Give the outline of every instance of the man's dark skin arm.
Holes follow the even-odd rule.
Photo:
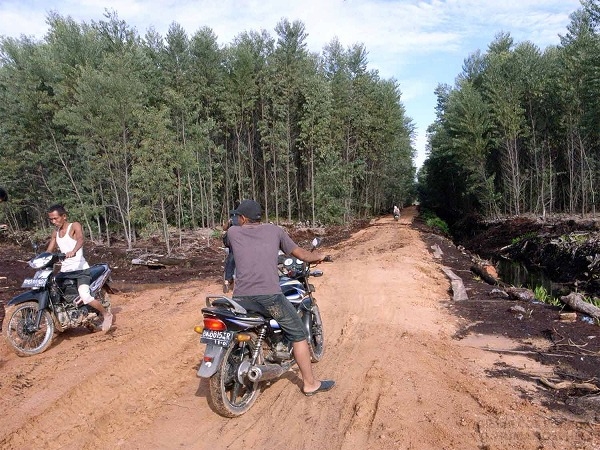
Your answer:
[[[316,252],[311,252],[304,249],[300,247],[297,247],[290,253],[295,257],[309,263],[317,263],[322,261],[326,257],[320,253]]]

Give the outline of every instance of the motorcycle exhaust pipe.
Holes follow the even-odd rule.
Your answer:
[[[288,370],[279,365],[275,364],[267,364],[265,365],[257,365],[253,367],[249,370],[248,375],[249,380],[253,382],[270,380],[279,377]]]

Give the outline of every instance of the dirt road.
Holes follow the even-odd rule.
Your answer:
[[[327,347],[324,359],[314,367],[318,376],[335,378],[337,385],[332,391],[309,398],[300,393],[298,372],[291,371],[265,389],[250,412],[238,419],[225,419],[215,414],[206,404],[207,383],[196,378],[196,368],[203,349],[192,329],[199,321],[205,294],[220,292],[220,286],[198,282],[149,288],[120,286],[125,293],[111,296],[117,319],[114,330],[107,335],[73,331],[60,336],[46,353],[26,359],[15,356],[3,341],[0,345],[0,448],[6,449],[148,449],[257,449],[276,448],[299,449],[600,449],[599,428],[566,419],[529,400],[523,393],[536,388],[508,379],[486,377],[485,370],[495,363],[526,365],[543,373],[544,368],[525,358],[492,357],[482,349],[498,341],[496,336],[478,336],[460,341],[451,338],[459,323],[447,310],[449,282],[410,223],[414,210],[406,209],[399,223],[386,218],[359,232],[348,241],[324,251],[333,255],[336,262],[321,266],[326,275],[314,281],[324,320]]]

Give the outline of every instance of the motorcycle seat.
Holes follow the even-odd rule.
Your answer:
[[[108,264],[104,263],[100,263],[102,264],[97,264],[89,268],[90,271],[91,279],[94,280],[101,276],[104,273],[109,270],[110,270]]]

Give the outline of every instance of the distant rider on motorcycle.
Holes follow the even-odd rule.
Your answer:
[[[310,351],[302,321],[291,303],[283,294],[280,287],[277,266],[279,249],[309,263],[316,263],[325,259],[321,254],[310,252],[299,247],[280,226],[268,223],[260,223],[262,209],[256,201],[244,199],[232,213],[238,216],[238,225],[228,228],[228,240],[235,256],[236,274],[233,296],[238,301],[253,300],[261,304],[280,325],[287,339],[292,342],[293,354],[302,375],[303,385],[302,392],[308,396],[330,390],[336,383],[332,380],[316,380],[312,371]]]

